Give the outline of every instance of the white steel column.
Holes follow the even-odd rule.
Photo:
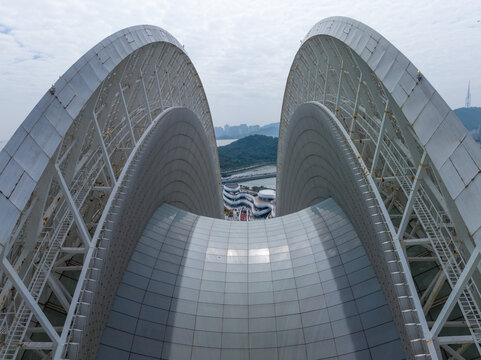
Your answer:
[[[158,71],[156,70],[153,72],[155,73],[156,83],[159,94],[159,106],[161,112],[163,110],[162,101],[162,94],[159,80],[158,75]]]
[[[389,99],[388,101],[387,99],[382,119],[378,136],[378,138],[375,151],[372,162],[371,170],[371,174],[373,174],[375,169],[376,168],[379,157],[381,145],[381,143],[383,139],[386,123],[386,116],[388,112]]]
[[[140,71],[140,77],[142,85],[144,98],[145,99],[148,115],[151,124],[153,121],[150,106],[146,89],[143,74],[141,70]]]
[[[54,347],[54,343],[50,342],[40,342],[26,341],[28,342],[23,342],[22,347],[27,350],[52,350]],[[47,358],[45,356],[41,358],[43,359]],[[43,355],[45,354],[41,353],[39,353]]]
[[[64,289],[62,289],[63,286],[56,277],[53,276],[50,272],[47,277],[47,280],[49,285],[53,291],[55,295],[65,310],[68,311],[68,310],[70,306],[71,296],[70,298],[70,302],[66,297]]]
[[[459,360],[467,360],[462,356],[455,350],[448,345],[442,345],[441,347],[451,355],[454,359]]]
[[[339,109],[340,94],[341,90],[342,81],[344,70],[344,61],[342,58],[341,63],[340,72],[338,85],[338,89],[336,98],[335,111],[337,112]]]
[[[427,238],[420,238],[418,239],[407,239],[403,240],[404,245],[409,246],[416,245],[425,246],[427,245],[431,245],[431,241]]]
[[[471,278],[473,274],[480,262],[481,258],[481,254],[480,249],[476,247],[470,257],[458,280],[455,285],[442,309],[437,318],[431,330],[431,335],[433,338],[438,336],[439,333],[442,329],[458,300],[462,292]],[[470,337],[472,342],[474,340]]]
[[[311,69],[312,68],[308,67],[307,74],[307,84],[305,98],[305,102],[309,101],[310,85],[311,73]]]
[[[446,275],[444,272],[440,272],[440,274],[431,290],[423,308],[425,314],[427,314],[431,308],[434,301],[438,295],[443,286],[446,279]]]
[[[326,70],[324,86],[323,99],[323,104],[326,105],[326,101],[327,93],[326,95],[327,89],[327,85],[329,73],[329,67],[330,67],[329,63],[327,63]]]
[[[409,222],[410,217],[413,209],[415,198],[416,200],[417,192],[420,184],[420,180],[423,171],[426,166],[425,163],[427,153],[425,149],[420,161],[414,180],[412,184],[411,189],[406,205],[400,225],[398,229],[397,236],[399,240],[402,240],[404,233]]]
[[[360,75],[358,86],[357,88],[355,101],[353,111],[352,120],[350,128],[350,135],[352,138],[352,133],[353,135],[358,109],[357,111],[359,97],[361,85],[362,83],[362,72]]]
[[[445,272],[441,269],[434,277],[420,298],[421,303],[425,302],[427,298],[435,286],[441,275]],[[407,246],[405,241],[404,240],[403,245]]]
[[[105,163],[112,181],[113,185],[115,185],[116,181],[116,179],[114,171],[110,161],[109,155],[105,145],[103,137],[98,121],[97,116],[94,109],[93,114],[94,122],[97,132],[99,140],[99,143],[101,147]]]
[[[453,344],[469,344],[473,343],[473,338],[469,335],[461,335],[457,336],[446,336],[438,337],[438,342],[440,345]]]
[[[132,125],[131,119],[129,114],[128,109],[123,92],[122,84],[120,83],[119,82],[120,93],[124,109],[128,125],[130,136],[134,147],[136,143],[136,141]]]
[[[89,247],[91,243],[91,238],[82,216],[81,216],[64,178],[57,163],[55,166],[57,175],[61,189],[65,196],[67,200],[67,204],[68,204],[71,210],[79,232],[79,234],[84,244],[85,248]]]
[[[60,338],[58,334],[55,330],[51,323],[47,318],[44,313],[40,308],[38,304],[29,291],[18,274],[13,268],[10,263],[6,258],[3,258],[2,267],[4,271],[10,279],[26,304],[29,309],[33,312],[36,318],[41,324],[45,331],[55,344],[56,347],[59,342]]]
[[[173,95],[172,88],[170,80],[169,72],[166,71],[167,80],[169,88],[170,96],[170,106],[173,106]]]

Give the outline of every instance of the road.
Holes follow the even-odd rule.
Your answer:
[[[223,184],[224,183],[234,182],[237,183],[252,180],[267,178],[276,177],[276,172],[268,172],[270,173],[256,174],[241,176],[231,176],[223,178],[221,178]]]

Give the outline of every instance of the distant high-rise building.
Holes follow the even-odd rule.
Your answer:
[[[251,125],[250,127],[249,125],[249,130],[247,130],[251,133],[254,132],[259,131],[260,127],[260,125]]]
[[[215,127],[214,129],[216,138],[223,137],[224,135],[224,129],[221,127]]]
[[[239,134],[242,135],[247,135],[248,131],[248,126],[245,124],[240,124],[239,129]]]

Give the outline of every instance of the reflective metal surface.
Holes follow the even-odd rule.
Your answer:
[[[125,271],[102,338],[97,359],[324,359],[334,357],[341,359],[401,359],[405,357],[398,334],[379,284],[366,253],[349,220],[336,203],[331,199],[294,214],[259,222],[232,222],[197,216],[165,204],[157,210],[146,227]]]

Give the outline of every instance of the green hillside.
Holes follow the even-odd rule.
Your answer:
[[[224,146],[218,147],[218,151],[221,171],[226,171],[258,164],[276,164],[278,139],[270,136],[258,135],[251,135],[238,140],[228,145]]]
[[[481,123],[481,107],[471,107],[467,108],[459,108],[454,110],[454,112],[464,125],[469,131],[473,130],[477,130]]]
[[[467,108],[459,108],[454,110],[454,112],[468,130],[474,140],[481,144],[481,107],[471,107]]]

